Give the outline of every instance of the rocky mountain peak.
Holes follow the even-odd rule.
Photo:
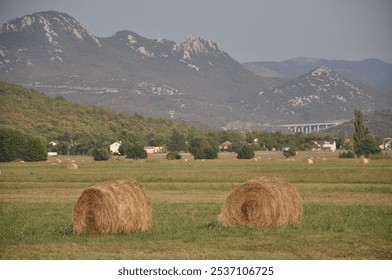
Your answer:
[[[97,46],[101,46],[99,40],[92,34],[84,28],[82,24],[72,17],[64,13],[53,11],[47,11],[45,12],[40,12],[27,15],[9,21],[0,26],[0,34],[7,34],[19,32],[32,33],[43,33],[49,43],[54,46],[60,46],[61,37],[65,34],[72,36],[78,40],[82,41],[85,40],[92,40]]]
[[[198,36],[190,35],[184,42],[175,44],[172,51],[179,52],[184,52],[183,59],[186,60],[190,60],[192,55],[199,55],[199,54],[216,56],[220,55],[225,54],[224,49],[216,43],[210,40],[206,40]]]
[[[305,75],[306,80],[316,82],[322,82],[335,84],[340,83],[353,86],[351,82],[349,82],[346,78],[342,76],[332,69],[328,67],[324,66],[320,66],[306,74]]]
[[[328,75],[331,75],[333,72],[333,70],[327,67],[323,66],[317,68],[311,72],[311,76],[316,77]]]
[[[292,118],[301,121],[305,121],[312,120],[317,121],[331,119],[338,116],[343,119],[348,118],[356,108],[360,108],[366,112],[374,110],[376,108],[381,108],[387,103],[383,96],[373,90],[368,89],[357,84],[347,79],[328,67],[320,66],[301,76],[276,87],[272,87],[268,90],[259,92],[260,99],[264,102],[271,104],[281,113]]]
[[[262,76],[269,77],[281,77],[293,79],[302,76],[310,71],[314,71],[318,67],[325,66],[330,68],[345,77],[360,84],[384,90],[392,90],[392,64],[373,58],[365,59],[360,61],[338,60],[330,60],[318,58],[299,57],[279,62],[264,61],[254,62],[248,62],[243,64],[244,67]]]

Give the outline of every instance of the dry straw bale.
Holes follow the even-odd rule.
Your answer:
[[[362,156],[358,158],[358,163],[361,164],[368,164],[369,162],[369,160],[363,156]]]
[[[272,228],[287,225],[299,225],[302,217],[302,205],[301,198],[296,188],[287,182],[277,178],[260,177],[248,181],[231,192],[227,197],[225,207],[220,214],[218,218],[223,225],[232,226],[254,226],[264,228]]]
[[[67,165],[67,169],[72,169],[70,170],[78,169],[78,165],[75,163],[71,163]]]
[[[152,225],[152,205],[150,196],[139,182],[129,179],[120,180],[101,183],[85,189],[79,198],[73,210],[73,229],[76,234],[84,233],[99,234],[126,233],[137,232],[145,232],[150,230]]]

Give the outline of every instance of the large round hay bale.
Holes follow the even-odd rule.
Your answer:
[[[127,179],[101,183],[85,189],[79,198],[73,210],[73,229],[76,234],[84,233],[99,234],[125,233],[138,232],[145,232],[150,230],[152,225],[152,205],[150,197],[141,184],[134,180]]]
[[[302,202],[299,194],[295,187],[283,180],[276,178],[260,177],[248,181],[231,192],[227,197],[225,206],[218,218],[223,225],[232,226],[254,226],[264,228],[272,228],[287,225],[299,225],[302,217]]]

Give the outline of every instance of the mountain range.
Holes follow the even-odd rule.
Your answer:
[[[52,11],[30,14],[10,21],[0,26],[0,79],[35,88],[49,95],[62,96],[71,101],[83,104],[102,106],[122,112],[153,117],[168,117],[219,128],[265,128],[271,125],[288,123],[348,119],[352,117],[355,108],[361,108],[366,112],[392,107],[389,90],[380,91],[349,80],[329,67],[318,67],[299,77],[283,81],[261,76],[246,68],[235,60],[216,43],[196,36],[190,36],[183,42],[179,43],[164,39],[148,39],[130,31],[120,31],[110,37],[102,38],[96,36],[84,28],[82,24],[68,14]]]
[[[373,111],[376,108],[381,108],[386,104],[391,103],[387,94],[357,84],[348,80],[330,68],[322,66],[317,68],[306,74],[275,87],[271,87],[263,91],[259,92],[260,109],[262,110],[261,102],[270,104],[270,108],[276,108],[281,114],[283,118],[275,120],[278,122],[285,122],[288,118],[302,122],[324,120],[330,120],[333,115],[336,121],[352,118],[352,113],[357,107],[366,113]]]
[[[374,88],[386,90],[392,90],[392,64],[376,59],[367,59],[360,61],[334,60],[329,60],[317,58],[301,57],[291,59],[280,62],[265,61],[255,62],[248,62],[241,64],[246,68],[264,77],[283,79],[287,79],[296,78],[311,71],[316,68],[323,66],[333,69],[343,76],[359,84]]]

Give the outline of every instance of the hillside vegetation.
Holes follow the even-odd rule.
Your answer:
[[[391,127],[392,119],[392,109],[385,109],[368,114],[364,116],[365,123],[371,132],[377,136],[382,138],[385,137],[392,137],[392,125]],[[335,127],[331,128],[326,132],[339,136],[351,136],[354,131],[354,120],[350,120],[352,121],[347,122]]]
[[[88,147],[107,146],[114,141],[124,139],[135,143],[156,145],[161,144],[171,135],[174,128],[187,134],[193,131],[198,132],[197,128],[166,119],[146,118],[139,115],[131,116],[98,107],[80,105],[68,102],[62,97],[50,98],[35,90],[0,81],[0,128],[13,129],[30,135],[43,137],[47,142],[57,140],[79,148],[79,153],[87,152]]]
[[[352,135],[352,124],[342,133],[334,133],[340,137],[321,133],[305,134],[301,133],[293,134],[285,134],[281,132],[252,131],[245,133],[235,130],[224,130],[218,131],[199,128],[186,124],[167,119],[149,118],[138,115],[131,116],[103,108],[76,104],[69,102],[62,97],[51,98],[33,89],[29,89],[13,84],[0,81],[0,128],[14,130],[35,137],[39,137],[46,143],[53,141],[57,143],[56,147],[48,145],[47,150],[65,154],[78,155],[91,154],[94,149],[104,148],[108,149],[110,144],[116,141],[121,141],[129,146],[144,146],[148,145],[155,146],[167,145],[168,150],[175,151],[187,151],[198,143],[213,143],[213,149],[217,152],[218,144],[228,141],[234,144],[228,150],[238,152],[245,143],[252,144],[252,150],[281,150],[287,146],[300,151],[313,149],[313,141],[336,141],[338,147],[344,144],[344,139]],[[183,144],[179,147],[171,147],[178,144],[179,138]],[[377,123],[385,124],[384,120]],[[373,131],[373,126],[368,127]]]

